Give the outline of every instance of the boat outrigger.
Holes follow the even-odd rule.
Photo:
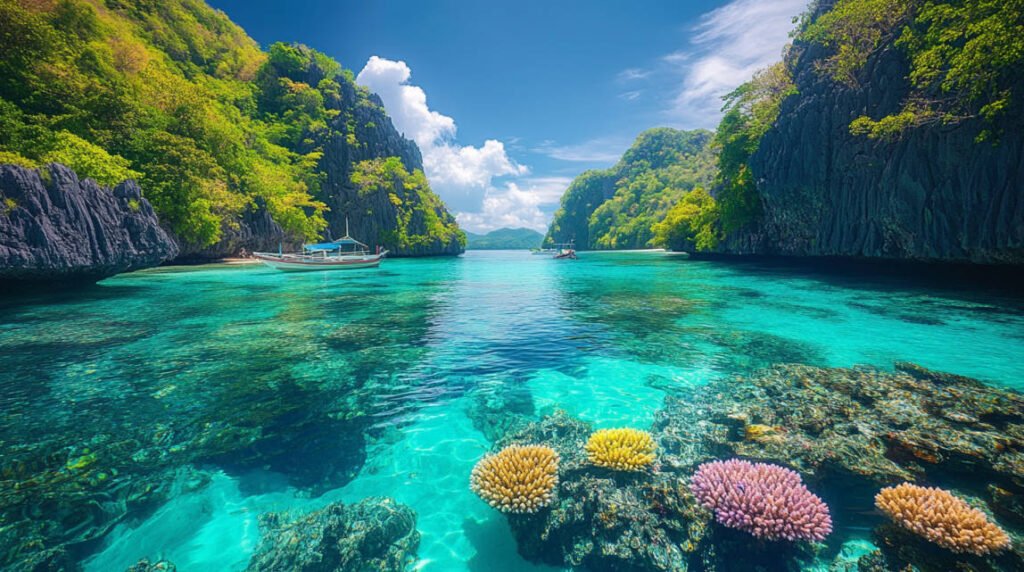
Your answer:
[[[531,248],[530,251],[532,255],[552,255],[557,253],[556,249],[550,248]]]
[[[336,241],[304,245],[302,251],[297,253],[276,253],[254,252],[253,256],[265,264],[281,271],[304,271],[365,268],[377,267],[388,252],[378,246],[373,254],[369,246],[354,239],[348,235],[348,226],[346,220],[346,235]]]

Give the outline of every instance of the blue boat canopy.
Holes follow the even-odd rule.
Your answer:
[[[308,244],[304,245],[304,249],[308,251],[331,251],[336,250],[343,246],[360,246],[365,247],[368,246],[350,237],[345,237],[335,241],[323,243]]]

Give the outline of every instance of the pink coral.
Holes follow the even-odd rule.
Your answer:
[[[828,508],[822,500],[807,489],[796,472],[780,466],[736,460],[710,462],[701,465],[691,479],[691,489],[697,499],[704,507],[713,511],[718,522],[725,526],[745,531],[758,538],[769,540],[804,540],[821,541],[832,531],[832,523]]]

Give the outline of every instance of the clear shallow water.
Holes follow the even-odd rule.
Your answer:
[[[667,392],[779,362],[837,366],[868,364],[887,368],[901,359],[1019,390],[1024,384],[1024,315],[1020,299],[947,288],[936,289],[903,280],[817,274],[763,266],[700,262],[654,253],[584,253],[579,261],[557,261],[520,252],[471,252],[457,259],[389,260],[380,270],[348,273],[283,274],[257,266],[161,269],[117,277],[83,293],[10,299],[0,306],[0,451],[8,458],[38,457],[43,450],[69,473],[81,466],[123,467],[112,479],[131,480],[124,467],[143,466],[147,472],[196,461],[217,471],[209,485],[120,522],[92,552],[85,569],[98,572],[123,569],[143,556],[168,558],[187,571],[243,570],[258,541],[257,515],[266,511],[311,508],[383,494],[410,505],[419,515],[421,570],[549,570],[520,560],[503,518],[468,491],[468,472],[490,444],[472,419],[473,405],[490,396],[525,390],[538,410],[560,408],[602,427],[648,425]],[[256,434],[258,456],[238,452]]]

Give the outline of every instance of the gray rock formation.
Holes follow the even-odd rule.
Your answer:
[[[379,158],[398,157],[408,171],[423,170],[422,156],[416,144],[399,133],[388,116],[379,97],[360,88],[350,81],[340,76],[340,97],[326,100],[326,108],[340,112],[330,123],[329,128],[317,136],[324,153],[318,166],[326,178],[316,199],[326,202],[330,210],[325,215],[328,225],[323,238],[335,239],[345,235],[347,218],[350,235],[372,246],[381,245],[389,250],[390,256],[460,255],[464,249],[457,239],[423,241],[411,246],[396,245],[388,237],[400,224],[398,210],[389,197],[390,192],[360,193],[351,180],[354,166],[361,161]],[[276,251],[281,242],[286,249],[298,247],[299,241],[287,236],[262,206],[258,205],[222,228],[222,239],[211,247],[197,248],[182,243],[182,258],[190,260],[214,259],[237,255],[241,251]],[[401,197],[407,208],[416,209],[405,229],[409,236],[426,235],[428,230],[418,197],[396,188],[390,191]],[[314,64],[302,79],[310,85],[317,85],[324,75]],[[438,218],[445,222],[453,221],[453,217],[442,205],[433,209]]]
[[[910,130],[899,141],[887,142],[850,134],[849,124],[862,114],[877,119],[899,111],[910,89],[907,58],[896,46],[883,47],[866,62],[859,88],[838,83],[816,70],[816,63],[828,54],[822,47],[797,44],[794,81],[800,93],[785,100],[775,126],[767,132],[751,162],[764,203],[764,222],[757,232],[736,237],[726,246],[730,252],[802,256],[832,256],[1012,264],[1024,263],[1024,112],[1020,103],[1000,121],[1001,135],[997,141],[975,142],[977,136],[986,126],[979,120],[970,120],[955,126],[926,126]]]
[[[344,235],[347,217],[351,235],[371,245],[380,244],[388,248],[391,256],[458,255],[465,249],[455,239],[443,244],[440,240],[404,248],[389,243],[385,236],[398,227],[397,209],[385,191],[362,197],[350,178],[355,164],[361,161],[382,157],[399,157],[408,171],[423,170],[422,156],[416,144],[399,133],[386,113],[383,103],[377,95],[360,93],[354,84],[344,83],[342,87],[340,105],[335,107],[344,112],[335,119],[334,132],[324,146],[324,156],[320,164],[327,177],[321,196],[331,210],[326,216],[329,226],[326,234],[333,239]],[[409,235],[427,235],[427,225],[421,213],[416,212],[406,228]],[[344,134],[345,123],[354,127],[355,143],[351,143]],[[452,216],[443,206],[435,211],[441,220],[452,221]],[[419,201],[415,197],[406,196],[406,200]],[[345,112],[351,113],[351,120],[347,119]]]
[[[281,571],[304,572],[403,572],[414,559],[420,536],[415,526],[416,516],[413,510],[390,498],[367,498],[352,505],[334,503],[322,509],[297,518],[282,513],[269,513],[260,516],[261,540],[257,553],[250,562],[247,572],[277,572]]]
[[[65,166],[54,164],[39,171],[12,165],[0,165],[0,283],[65,282],[95,281],[119,273],[155,266],[177,255],[176,244],[159,225],[155,213],[134,181],[126,181],[111,189],[101,187],[91,179],[79,180],[75,173]]]

